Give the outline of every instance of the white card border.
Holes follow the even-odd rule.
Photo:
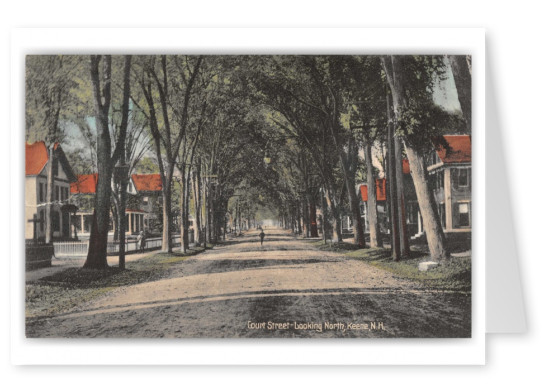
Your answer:
[[[10,227],[10,315],[11,335],[10,356],[13,364],[20,365],[275,365],[480,365],[485,363],[485,130],[485,64],[484,29],[362,28],[252,28],[129,29],[103,28],[99,29],[31,28],[12,30],[11,38]],[[26,54],[52,54],[56,53],[130,53],[279,54],[473,54],[473,250],[472,339],[401,339],[305,340],[195,339],[191,340],[95,339],[26,339],[24,335],[24,248],[23,244],[24,154],[24,62]]]

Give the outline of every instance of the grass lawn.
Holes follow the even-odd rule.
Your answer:
[[[321,241],[312,243],[318,248],[325,251],[333,251],[341,253],[349,257],[363,261],[370,265],[394,273],[398,278],[402,278],[415,281],[430,289],[461,291],[471,291],[471,257],[452,257],[450,261],[444,265],[438,265],[440,266],[425,272],[418,271],[418,265],[427,258],[428,254],[423,252],[418,252],[412,251],[411,258],[397,262],[393,261],[391,257],[391,253],[389,249],[378,249],[374,248],[358,249],[357,245],[351,243],[325,244]]]
[[[29,318],[55,315],[71,309],[81,304],[105,294],[118,287],[158,280],[167,276],[171,267],[204,250],[200,249],[191,249],[186,254],[175,252],[171,254],[163,253],[152,254],[141,259],[126,264],[126,270],[121,270],[117,267],[110,267],[105,270],[91,270],[78,267],[66,269],[55,274],[26,284],[26,317]]]

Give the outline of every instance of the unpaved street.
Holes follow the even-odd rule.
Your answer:
[[[267,229],[264,245],[260,245],[258,231],[252,231],[228,244],[195,256],[174,267],[169,278],[117,289],[102,297],[70,312],[54,317],[27,322],[27,336],[33,337],[298,337],[470,337],[471,294],[428,291],[410,282],[397,278],[389,273],[336,253],[321,251],[307,241],[294,239],[287,231]]]

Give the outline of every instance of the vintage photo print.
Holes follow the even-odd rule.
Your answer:
[[[110,55],[32,54],[25,56],[25,167],[24,192],[25,272],[25,334],[26,338],[421,338],[471,339],[472,335],[471,237],[473,229],[472,112],[472,73],[477,64],[469,53],[459,54],[386,54],[223,55],[201,54]]]

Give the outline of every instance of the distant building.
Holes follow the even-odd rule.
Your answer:
[[[32,144],[26,143],[25,148],[25,238],[43,240],[46,233],[46,208],[48,187],[47,180],[47,169],[50,158],[48,150],[43,140]],[[63,240],[71,237],[71,213],[75,207],[70,202],[70,183],[76,180],[74,173],[60,145],[56,143],[53,150],[55,159],[53,168],[54,180],[54,196],[52,202],[52,227],[54,240]]]

